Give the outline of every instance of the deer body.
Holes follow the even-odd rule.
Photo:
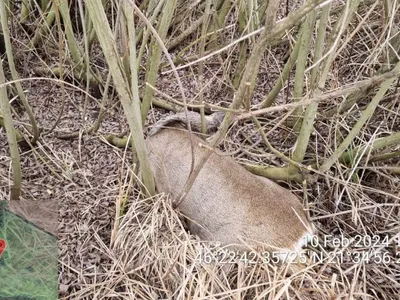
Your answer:
[[[254,175],[241,166],[232,158],[215,150],[204,165],[187,195],[178,207],[180,211],[188,220],[189,230],[204,240],[217,241],[241,251],[246,249],[240,242],[240,237],[249,245],[254,246],[256,241],[263,244],[272,251],[279,251],[283,253],[290,251],[299,252],[312,233],[313,227],[309,221],[298,198],[294,194],[268,179]],[[188,132],[181,129],[162,129],[147,139],[151,166],[158,191],[168,193],[175,199],[180,196],[189,175],[191,163],[191,148]],[[205,141],[194,135],[193,139],[195,161],[198,162],[200,156],[211,150],[200,145],[207,145]]]

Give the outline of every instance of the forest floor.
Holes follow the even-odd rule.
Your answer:
[[[186,231],[176,211],[171,208],[170,200],[165,194],[147,200],[139,199],[132,165],[131,149],[120,149],[105,141],[104,135],[126,133],[128,128],[122,108],[118,105],[108,110],[98,132],[90,134],[85,132],[95,121],[99,112],[99,101],[89,100],[84,114],[85,95],[78,87],[85,90],[85,85],[77,83],[65,87],[65,102],[63,104],[61,87],[54,77],[39,79],[35,70],[44,58],[21,50],[14,55],[19,58],[18,69],[26,76],[22,84],[39,125],[43,130],[40,140],[33,149],[20,149],[23,178],[21,202],[10,202],[10,208],[47,231],[59,237],[59,280],[60,296],[66,299],[93,299],[96,295],[103,299],[127,299],[134,293],[139,299],[187,299],[188,295],[192,297],[250,299],[285,295],[289,299],[394,299],[400,287],[400,239],[393,238],[399,231],[400,176],[387,171],[385,165],[399,166],[399,159],[395,158],[388,162],[359,165],[353,176],[344,176],[352,170],[338,168],[335,172],[319,178],[313,184],[281,183],[301,198],[316,226],[320,242],[329,236],[354,240],[351,245],[341,244],[334,246],[331,240],[326,244],[315,245],[317,250],[333,257],[317,262],[291,276],[284,267],[245,264],[209,265],[196,262],[197,254],[213,246],[201,243]],[[283,166],[283,162],[269,154],[251,122],[243,121],[233,125],[220,147],[242,163],[250,162],[264,165]],[[390,132],[400,131],[400,109],[399,92],[395,91],[384,100],[361,134],[360,144]],[[233,94],[232,86],[226,82],[227,72],[234,72],[223,67],[222,58],[207,61],[204,77],[211,79],[204,91],[204,98],[209,102],[224,105],[230,104]],[[335,128],[341,127],[342,117],[338,116],[333,123],[318,115],[315,124],[315,132],[310,143],[305,164],[316,156],[327,157],[336,144]],[[261,103],[279,75],[286,49],[279,48],[272,51],[262,63],[252,104]],[[296,135],[285,123],[273,128],[288,113],[284,111],[264,115],[261,119],[266,132],[272,130],[269,136],[271,144],[281,152],[290,155]],[[7,199],[11,182],[10,157],[4,129],[0,128],[0,199]],[[188,99],[192,99],[200,92],[196,76],[197,68],[193,67],[180,72]],[[157,88],[172,97],[180,98],[173,75],[160,75]],[[380,254],[373,259],[367,258],[355,261],[359,254],[368,253],[369,241],[353,242],[366,237],[374,238]],[[115,225],[116,202],[127,198],[126,210],[112,242],[111,237]],[[153,123],[172,111],[152,107],[145,127],[147,132]],[[329,82],[332,87],[349,82],[349,69],[342,68]],[[17,127],[30,122],[23,109],[13,100],[13,107],[20,116],[16,121]],[[355,120],[359,115],[357,110],[348,112],[344,118]],[[61,139],[60,134],[78,132],[75,138]],[[327,109],[338,104],[338,98],[324,104]],[[386,262],[376,260],[384,253],[388,253],[390,260]],[[287,102],[286,92],[279,95],[278,104]],[[49,133],[63,108],[58,126]],[[118,97],[110,93],[110,103],[116,103]],[[235,60],[237,52],[230,52],[230,59]]]

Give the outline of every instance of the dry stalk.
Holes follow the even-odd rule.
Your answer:
[[[100,1],[89,1],[86,4],[100,43],[109,64],[110,71],[112,75],[115,86],[121,98],[121,102],[125,112],[132,135],[133,142],[142,168],[143,182],[150,195],[155,195],[155,186],[153,177],[151,172],[144,140],[142,124],[140,113],[140,102],[138,90],[137,76],[136,72],[132,72],[132,80],[134,89],[130,90],[124,78],[117,52],[113,43],[111,30],[108,24],[107,17]],[[131,52],[131,58],[134,62],[132,70],[136,70],[136,50],[134,42],[134,33],[132,33],[133,39],[130,44]]]

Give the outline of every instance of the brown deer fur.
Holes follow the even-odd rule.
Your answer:
[[[189,230],[204,240],[218,241],[225,245],[229,245],[238,250],[247,249],[240,243],[239,236],[248,244],[254,246],[256,241],[270,250],[286,253],[290,251],[298,252],[312,233],[313,227],[306,215],[299,199],[291,192],[268,179],[254,175],[241,166],[232,158],[215,149],[204,165],[190,190],[183,201],[179,205],[180,212],[187,217]],[[158,192],[169,193],[175,199],[179,197],[189,176],[191,161],[191,149],[188,131],[178,128],[159,130],[147,139],[150,161]],[[196,161],[207,151],[213,151],[206,147],[201,147],[208,143],[193,134],[194,153]]]

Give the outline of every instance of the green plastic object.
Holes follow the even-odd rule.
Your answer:
[[[0,201],[0,300],[11,299],[28,300],[49,300],[58,299],[58,246],[56,237],[42,230],[28,221],[18,216],[6,209],[6,201]]]

